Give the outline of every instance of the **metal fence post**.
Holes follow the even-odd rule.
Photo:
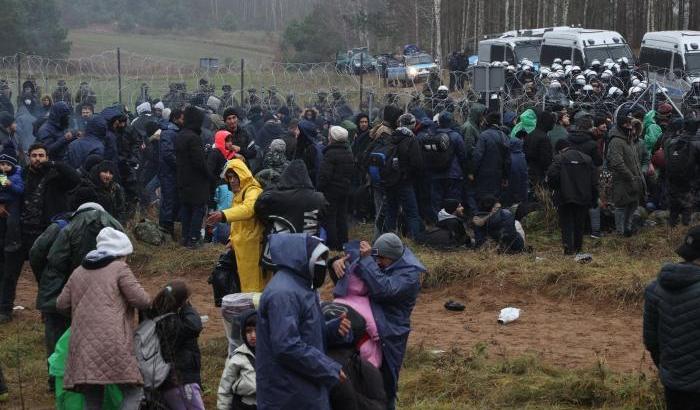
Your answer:
[[[118,85],[118,99],[120,106],[123,105],[122,94],[122,87],[121,66],[121,61],[120,48],[117,48],[117,63]]]

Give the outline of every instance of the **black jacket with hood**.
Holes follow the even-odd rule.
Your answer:
[[[556,192],[557,205],[563,205],[572,204],[593,207],[595,207],[598,197],[598,173],[591,157],[584,153],[575,149],[569,148],[557,155],[548,170],[547,177],[549,187]]]
[[[319,174],[318,188],[327,198],[339,198],[349,196],[352,178],[354,170],[354,161],[352,153],[346,143],[333,143],[324,148]]]
[[[598,144],[594,139],[592,133],[588,131],[575,129],[569,133],[568,141],[571,143],[570,148],[582,152],[590,157],[595,167],[598,167],[602,165],[603,161],[602,157],[598,148]]]
[[[700,360],[697,355],[700,350],[700,266],[690,263],[681,263],[677,264],[667,264],[662,267],[657,279],[650,283],[645,290],[645,299],[643,329],[643,337],[644,343],[658,369],[662,384],[669,389],[687,392],[700,392]]]
[[[161,352],[165,361],[172,364],[170,376],[160,388],[163,390],[192,383],[201,384],[201,355],[198,343],[198,338],[203,328],[199,313],[188,303],[176,313],[157,322],[156,327],[161,346]]]
[[[322,193],[316,192],[310,179],[305,165],[302,160],[293,160],[281,175],[277,188],[264,191],[257,200],[255,206],[255,214],[259,217],[264,219],[272,215],[285,218],[293,225],[297,233],[305,232],[317,236],[319,232],[319,221],[327,205],[327,201]]]
[[[535,185],[540,185],[544,182],[544,178],[553,158],[553,150],[547,134],[553,129],[555,122],[555,116],[552,112],[546,111],[542,111],[537,114],[537,124],[535,129],[525,138],[524,149],[527,161],[530,181]]]
[[[209,186],[211,179],[207,165],[203,141],[200,135],[204,113],[195,107],[188,107],[184,114],[184,126],[178,133],[175,144],[176,154],[178,196],[181,203],[193,205],[203,205],[208,203],[209,195]]]

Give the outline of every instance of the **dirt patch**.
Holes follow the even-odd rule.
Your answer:
[[[512,357],[526,352],[538,354],[545,362],[568,368],[590,367],[601,361],[614,371],[655,371],[653,363],[642,345],[642,316],[639,310],[615,309],[602,305],[589,305],[567,299],[555,300],[533,292],[520,291],[504,286],[475,284],[468,287],[453,286],[446,289],[425,291],[421,295],[412,316],[412,331],[409,341],[410,345],[422,345],[427,348],[447,350],[454,347],[464,351],[471,350],[478,342],[486,342],[490,356]],[[520,320],[504,326],[496,323],[500,309],[509,306],[522,309]],[[443,305],[450,298],[467,305],[464,312],[448,312]]]

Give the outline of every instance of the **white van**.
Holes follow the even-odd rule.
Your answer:
[[[545,66],[551,65],[554,59],[571,60],[573,64],[583,68],[589,67],[595,59],[602,63],[609,57],[615,61],[626,56],[631,66],[634,62],[634,57],[630,48],[623,36],[614,31],[578,28],[571,28],[566,30],[556,30],[545,33],[540,51],[540,65]]]
[[[511,38],[499,38],[484,40],[480,41],[478,49],[479,63],[490,63],[494,61],[507,61],[510,65],[515,65],[525,58],[534,63],[539,63],[539,51],[542,39],[538,37],[513,37]]]
[[[693,78],[700,77],[700,31],[662,31],[658,32],[649,32],[644,35],[640,50],[639,65],[642,70],[648,70],[650,79],[658,81],[663,87],[667,88],[669,96],[674,99],[680,98],[690,87]]]

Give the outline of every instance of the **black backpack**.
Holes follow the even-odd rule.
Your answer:
[[[449,135],[445,133],[439,133],[434,135],[429,135],[422,139],[421,144],[422,153],[423,157],[423,161],[427,169],[433,171],[444,171],[450,168],[455,154],[455,150],[454,146],[451,142]]]
[[[398,153],[398,144],[394,143],[391,137],[385,137],[378,140],[370,149],[367,161],[368,163],[368,172],[372,183],[376,185],[380,185],[386,188],[390,188],[396,186],[401,180],[402,175],[399,162]]]
[[[219,259],[210,276],[207,282],[212,286],[215,304],[216,307],[221,307],[222,298],[229,294],[240,292],[240,281],[238,275],[237,265],[235,255],[231,248],[224,253],[220,255]]]
[[[665,151],[666,169],[669,177],[673,179],[684,179],[688,178],[689,172],[692,172],[692,160],[691,144],[688,138],[681,137],[673,138],[670,142],[666,153]]]

